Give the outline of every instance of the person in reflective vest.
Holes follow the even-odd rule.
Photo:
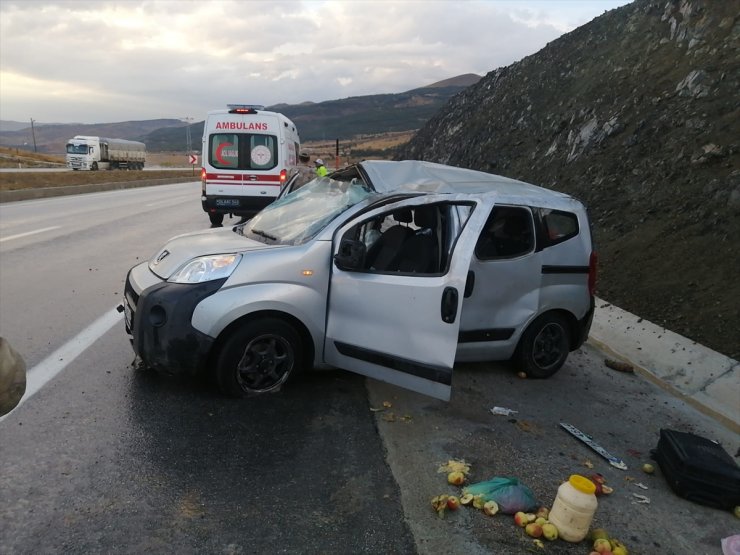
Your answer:
[[[315,171],[310,165],[310,156],[306,153],[301,153],[299,156],[299,164],[293,168],[293,173],[298,173],[299,175],[296,180],[293,190],[300,188],[306,183],[317,177]]]
[[[324,164],[323,160],[319,158],[317,158],[314,163],[316,167],[316,174],[319,178],[320,177],[326,176],[328,172],[327,169]]]

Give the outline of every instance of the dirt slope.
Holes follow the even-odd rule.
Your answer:
[[[528,181],[572,194],[588,204],[600,258],[599,295],[621,307],[734,358],[740,358],[740,120],[738,93],[740,86],[740,2],[705,0],[641,0],[611,11],[551,43],[541,51],[513,65],[490,72],[480,82],[455,97],[399,154],[397,159],[414,158],[479,169]]]

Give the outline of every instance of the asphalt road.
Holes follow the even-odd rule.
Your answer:
[[[309,373],[278,394],[241,402],[221,397],[204,381],[167,378],[137,369],[115,305],[119,302],[127,269],[151,255],[170,236],[207,227],[208,221],[199,204],[199,183],[190,183],[0,204],[0,334],[22,353],[35,377],[34,393],[0,423],[0,553],[416,553],[587,554],[589,546],[556,541],[540,551],[507,516],[487,517],[468,508],[439,519],[428,504],[433,495],[458,492],[436,468],[452,457],[470,462],[472,482],[511,475],[530,487],[541,503],[550,505],[560,482],[570,474],[601,472],[616,492],[601,498],[595,521],[628,544],[631,553],[716,554],[722,538],[740,531],[739,521],[730,513],[695,505],[674,495],[659,472],[649,477],[640,471],[662,428],[679,429],[718,439],[733,456],[740,445],[739,437],[637,375],[616,372],[604,366],[604,355],[589,345],[571,356],[565,367],[549,381],[520,380],[513,369],[500,365],[461,365],[456,368],[451,403],[444,403],[340,371]],[[562,420],[582,429],[629,465],[628,471],[618,470],[557,426]],[[496,405],[519,411],[511,416],[494,416],[489,409]],[[638,503],[634,493],[650,498],[650,504]]]

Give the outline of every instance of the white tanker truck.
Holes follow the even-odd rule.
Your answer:
[[[95,170],[118,169],[142,170],[145,164],[146,150],[145,144],[137,141],[88,136],[75,136],[66,143],[66,166],[74,170]]]

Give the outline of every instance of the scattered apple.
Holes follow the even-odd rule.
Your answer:
[[[467,506],[472,504],[474,497],[472,494],[468,493],[463,495],[460,499],[460,503],[463,505]]]
[[[525,533],[530,536],[536,538],[541,537],[543,533],[542,526],[534,522],[531,522],[525,526]]]
[[[448,483],[454,485],[462,485],[465,481],[465,474],[460,471],[453,471],[448,474]]]
[[[439,512],[444,510],[447,507],[448,495],[439,495],[432,498],[431,503],[434,510]]]
[[[514,518],[515,523],[520,527],[525,527],[529,522],[528,518],[526,513],[520,511],[520,512],[515,513]]]
[[[543,525],[549,521],[546,518],[542,517],[536,517],[535,522],[536,523],[542,526]]]
[[[655,470],[655,469],[653,465],[649,463],[645,463],[642,467],[643,472],[647,473],[648,474],[653,474]]]
[[[527,377],[527,373],[523,371],[521,371],[517,373],[517,376],[521,379],[526,379]]]
[[[611,545],[609,540],[604,538],[599,538],[594,541],[593,550],[599,553],[611,552]]]
[[[460,501],[458,497],[453,495],[452,495],[447,498],[446,505],[448,509],[453,510],[457,510],[460,506]]]
[[[537,517],[542,517],[546,519],[549,518],[549,508],[544,506],[540,506],[536,513],[535,513]]]
[[[607,539],[608,541],[609,537],[608,533],[605,529],[599,528],[595,529],[593,529],[590,533],[590,538],[595,541],[597,539]]]
[[[474,496],[473,503],[473,507],[476,509],[482,510],[484,508],[485,502],[483,494]]]
[[[611,494],[615,490],[609,486],[605,484],[601,485],[602,494],[607,495]]]
[[[628,555],[628,551],[626,547],[623,543],[616,539],[609,539],[613,555]]]
[[[534,541],[533,539],[533,544],[540,549],[545,549],[545,545],[544,544],[541,540],[537,539],[535,539]]]
[[[553,523],[547,522],[542,525],[543,536],[548,540],[552,541],[558,538],[558,529]]]
[[[498,505],[495,501],[491,500],[486,502],[483,507],[483,510],[486,515],[491,516],[495,515],[499,510],[499,506]]]

